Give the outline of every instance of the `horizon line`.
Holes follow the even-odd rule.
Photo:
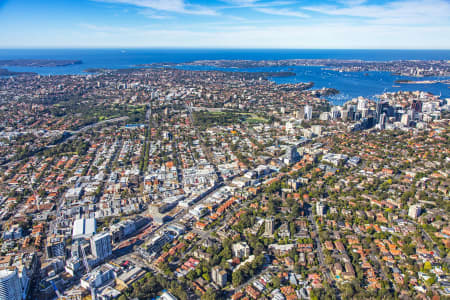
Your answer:
[[[394,51],[450,51],[450,49],[444,48],[437,48],[432,49],[428,48],[275,48],[257,47],[253,48],[241,47],[178,47],[174,46],[142,47],[113,46],[109,47],[91,47],[87,46],[73,47],[26,47],[22,46],[18,47],[0,47],[0,51],[3,50],[350,50],[373,51],[381,51],[385,50]]]

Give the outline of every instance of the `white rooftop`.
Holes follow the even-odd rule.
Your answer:
[[[89,237],[96,233],[96,222],[95,218],[91,218],[87,219],[83,218],[82,219],[78,219],[74,221],[73,228],[73,238]]]

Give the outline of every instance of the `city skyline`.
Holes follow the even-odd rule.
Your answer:
[[[0,37],[0,48],[205,48],[238,48],[345,49],[450,49],[450,40],[443,38],[450,35],[450,3],[444,0],[418,1],[411,0],[389,1],[352,0],[346,1],[273,1],[243,0],[190,1],[178,0],[93,0],[71,1],[46,1],[9,0],[0,2],[0,27],[7,28]]]

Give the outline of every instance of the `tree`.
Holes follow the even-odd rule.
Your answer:
[[[414,254],[416,251],[414,246],[410,244],[405,244],[402,249],[405,254],[409,256]]]
[[[186,276],[186,277],[188,280],[193,281],[196,277],[197,274],[196,273],[194,270],[191,270]]]
[[[201,296],[201,300],[213,300],[218,299],[218,295],[217,294],[212,288],[208,288],[208,290]]]
[[[431,286],[432,285],[436,282],[436,278],[434,276],[432,277],[431,277],[425,281],[425,283],[427,286]]]
[[[343,294],[344,298],[349,299],[351,299],[354,294],[354,290],[352,285],[350,284],[345,284],[343,290]]]
[[[281,280],[278,276],[274,276],[272,282],[272,284],[275,289],[280,287],[281,285]]]
[[[430,262],[428,261],[425,262],[423,267],[424,271],[428,272],[429,271],[432,269],[432,266]]]
[[[237,287],[238,286],[243,283],[244,279],[243,275],[240,269],[239,269],[234,272],[233,271],[232,278],[232,282],[233,286]]]
[[[208,273],[203,273],[202,276],[206,281],[210,281],[210,277]]]

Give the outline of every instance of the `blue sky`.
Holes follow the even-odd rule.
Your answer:
[[[398,49],[450,49],[450,0],[310,0],[306,1],[282,0],[272,1],[256,0],[56,0],[0,0],[0,48],[70,48],[87,47],[91,48],[114,47],[123,48],[130,47],[269,48]]]

